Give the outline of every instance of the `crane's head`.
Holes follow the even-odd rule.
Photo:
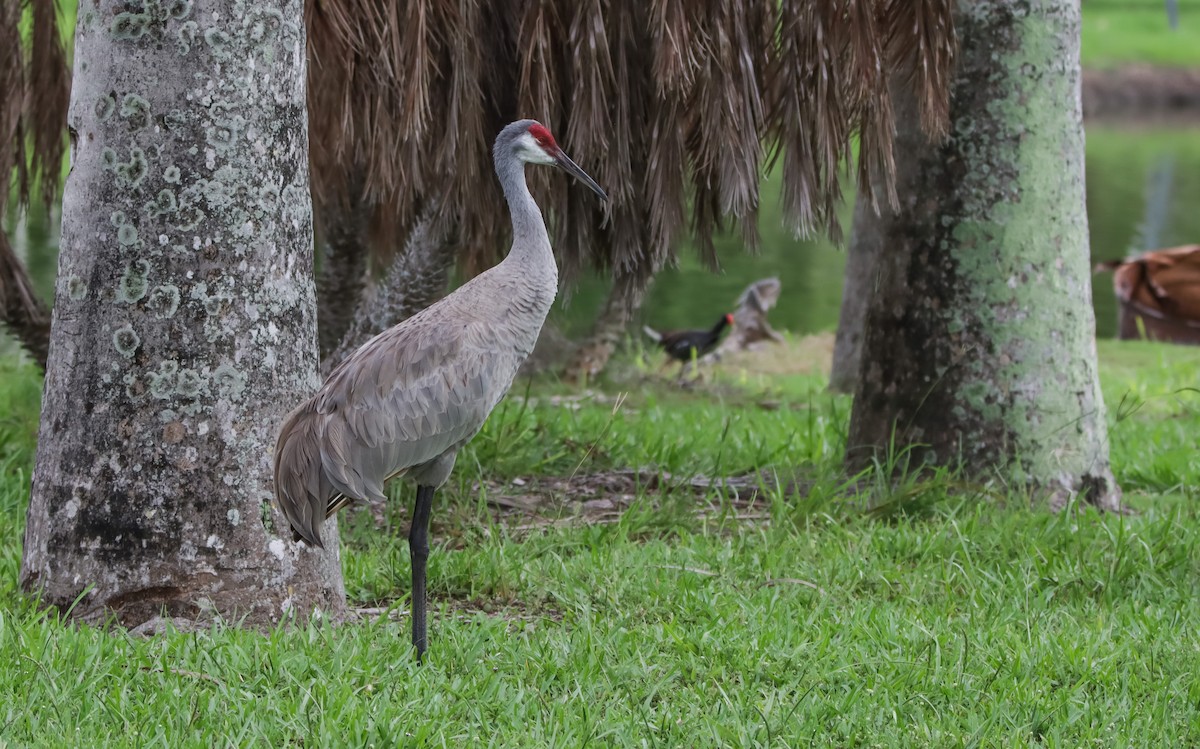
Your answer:
[[[565,154],[548,129],[539,122],[532,120],[522,120],[511,124],[505,128],[497,139],[496,148],[496,156],[498,165],[502,154],[502,149],[507,142],[511,148],[510,153],[523,162],[556,166],[571,174],[599,196],[602,200],[607,200],[607,195],[601,187]]]

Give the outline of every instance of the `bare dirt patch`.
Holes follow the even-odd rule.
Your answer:
[[[740,476],[711,478],[703,475],[678,477],[666,472],[649,469],[626,469],[559,477],[518,478],[504,483],[490,482],[485,486],[487,501],[495,522],[519,533],[553,526],[615,522],[637,502],[648,502],[651,508],[660,506],[666,497],[694,496],[694,516],[698,519],[718,518],[742,521],[762,521],[769,518],[768,496],[781,490],[786,494],[804,493],[807,483],[799,476],[779,476],[770,470]]]
[[[662,507],[670,497],[679,508],[681,498],[694,519],[739,523],[764,523],[770,519],[769,497],[782,490],[785,495],[806,494],[811,483],[798,475],[781,476],[769,470],[740,476],[712,478],[705,476],[677,477],[666,471],[625,469],[558,477],[532,477],[475,485],[474,492],[484,492],[491,521],[517,538],[553,527],[615,523],[636,503],[652,510]],[[450,594],[436,599],[447,604],[456,618],[470,619],[481,614],[505,620],[512,632],[527,629],[545,621],[561,621],[564,615],[548,601],[532,602],[508,596],[488,597]],[[352,609],[348,618],[362,622],[380,620],[400,621],[409,618],[410,610],[399,601],[381,601]],[[469,545],[470,532],[450,518],[448,527],[434,529],[434,534],[451,548]],[[794,583],[817,587],[805,581],[782,578],[765,584]],[[679,568],[697,574],[715,574],[694,568]],[[381,514],[374,517],[378,527],[385,525]],[[475,527],[474,532],[491,533],[488,528]]]
[[[718,366],[727,372],[777,376],[788,375],[828,374],[831,369],[835,335],[831,331],[807,336],[789,337],[780,343],[764,342],[756,344],[748,350],[725,355],[718,361]]]
[[[502,619],[510,624],[512,629],[524,629],[546,620],[560,622],[564,619],[562,611],[544,602],[531,602],[509,597],[459,597],[452,594],[447,597],[438,596],[434,601],[447,603],[453,617],[460,620],[469,620],[479,615]],[[408,619],[411,613],[408,607],[397,605],[399,599],[389,605],[376,605],[353,608],[350,613],[350,618],[361,622],[376,621],[385,617],[391,621],[400,621]]]

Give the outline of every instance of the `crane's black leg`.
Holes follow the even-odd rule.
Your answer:
[[[412,641],[417,653],[418,663],[422,660],[427,644],[426,611],[426,564],[429,552],[428,533],[435,486],[418,486],[414,511],[409,537],[410,553],[412,572]]]

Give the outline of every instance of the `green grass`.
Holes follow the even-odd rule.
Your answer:
[[[722,384],[717,401],[647,385],[632,374],[604,391],[628,393],[627,399],[569,408],[547,402],[564,389],[542,382],[530,394],[536,405],[510,398],[463,457],[438,515],[430,575],[433,618],[428,664],[413,665],[405,615],[352,626],[280,629],[267,636],[225,628],[145,639],[58,623],[14,590],[37,414],[38,379],[29,367],[0,366],[0,641],[0,746],[691,746],[1185,746],[1200,743],[1200,656],[1194,643],[1200,621],[1196,436],[1200,421],[1196,349],[1102,341],[1102,382],[1109,401],[1113,462],[1137,516],[1030,510],[1018,497],[989,502],[951,492],[949,482],[912,483],[898,514],[866,514],[846,503],[835,471],[848,413],[847,399],[825,395],[816,375],[752,379],[741,389]],[[642,464],[679,472],[724,472],[798,464],[810,466],[819,480],[809,498],[771,497],[765,523],[693,517],[686,503],[649,496],[615,522],[518,534],[490,520],[471,484]],[[349,531],[344,564],[348,589],[356,604],[407,603],[408,554],[403,541],[356,527]]]
[[[1180,25],[1174,31],[1170,27],[1163,0],[1088,0],[1083,3],[1083,19],[1081,59],[1085,67],[1107,68],[1129,63],[1146,63],[1158,65],[1183,67],[1200,65],[1200,0],[1179,0]]]

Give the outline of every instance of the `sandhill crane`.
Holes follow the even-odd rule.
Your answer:
[[[683,363],[679,375],[683,376],[693,361],[697,360],[713,350],[717,343],[723,330],[734,322],[734,316],[728,313],[723,315],[710,330],[682,330],[659,332],[648,326],[643,327],[644,333],[665,351],[670,359],[674,359]]]
[[[492,409],[508,391],[521,364],[532,350],[557,292],[558,271],[542,215],[526,185],[525,163],[555,165],[569,172],[606,201],[605,192],[561,150],[548,130],[535,120],[520,120],[505,127],[494,142],[494,166],[510,209],[513,239],[507,258],[429,307],[368,341],[336,368],[318,392],[292,412],[282,424],[275,451],[275,498],[299,540],[320,547],[322,521],[353,500],[385,502],[384,483],[402,474],[418,486],[409,539],[412,574],[412,641],[420,660],[426,649],[426,566],[430,517],[435,490],[450,476],[459,449],[479,431]]]

